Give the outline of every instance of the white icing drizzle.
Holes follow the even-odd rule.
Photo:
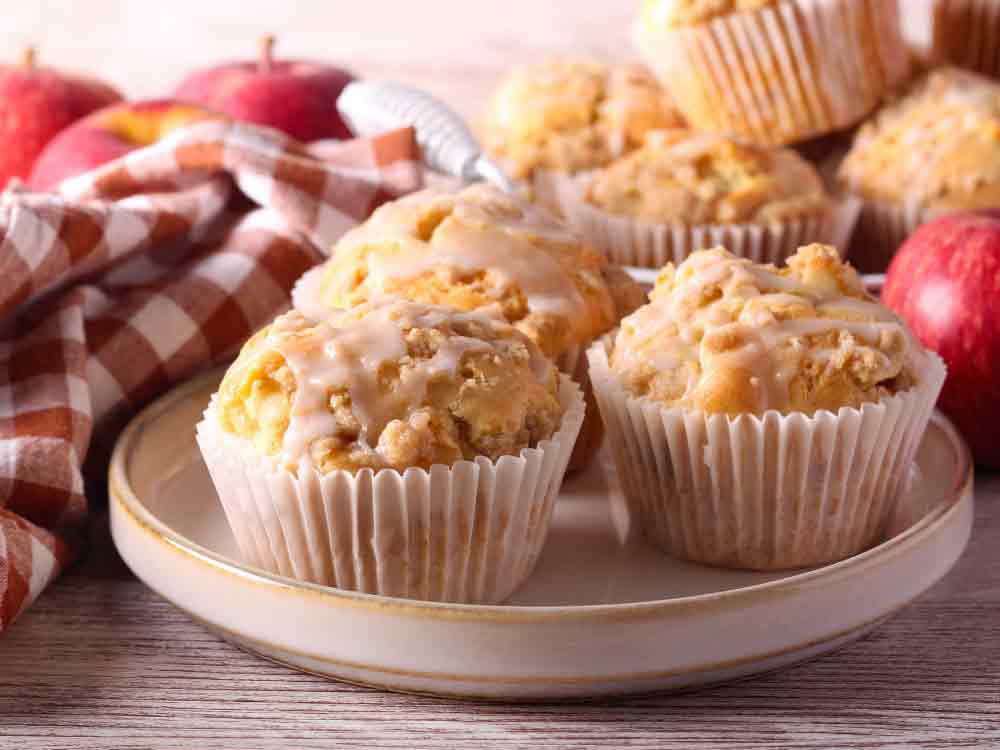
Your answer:
[[[295,284],[292,291],[292,303],[294,308],[310,319],[316,321],[325,319],[330,313],[329,307],[323,303],[322,290],[323,280],[325,269],[325,265],[319,265],[312,268],[302,275]]]
[[[459,335],[453,330],[452,322],[463,319],[496,324],[479,313],[456,313],[447,309],[396,300],[384,299],[358,309],[343,321],[335,317],[315,323],[294,312],[278,318],[268,332],[268,343],[283,356],[294,374],[297,386],[280,458],[285,465],[310,464],[309,447],[314,440],[339,434],[341,426],[329,403],[332,393],[343,390],[350,395],[351,409],[361,428],[357,441],[361,446],[375,449],[386,424],[395,419],[405,419],[423,404],[429,383],[441,376],[455,378],[466,353],[489,351],[495,348],[492,342]],[[424,361],[408,358],[405,332],[412,328],[435,328],[445,333],[435,354]],[[405,362],[389,391],[379,386],[380,371],[388,364],[395,364]],[[534,349],[532,365],[538,373],[547,374],[551,365]]]
[[[424,191],[399,201],[400,209],[412,204],[419,207],[436,199],[449,209],[448,215],[435,230],[430,242],[417,239],[399,226],[385,221],[375,221],[345,237],[352,244],[399,243],[404,252],[388,254],[369,253],[366,284],[376,291],[384,291],[389,279],[411,279],[442,269],[460,274],[487,272],[503,286],[517,285],[525,295],[531,312],[563,315],[573,324],[587,318],[587,303],[568,270],[538,245],[542,243],[577,248],[580,238],[561,226],[547,213],[529,204],[516,203],[494,191],[479,186],[454,195],[439,191]]]
[[[789,384],[807,359],[828,367],[843,355],[844,344],[870,346],[883,368],[889,368],[890,358],[879,349],[896,336],[903,336],[909,348],[913,342],[904,326],[892,313],[873,300],[845,296],[839,291],[808,285],[793,277],[779,275],[773,267],[755,265],[717,249],[694,254],[677,270],[673,290],[655,296],[653,301],[623,320],[614,355],[615,370],[624,372],[649,365],[659,371],[674,371],[688,363],[700,363],[701,367],[687,367],[686,399],[714,368],[746,371],[755,389],[761,413],[768,409],[787,410],[790,399]],[[833,333],[830,344],[805,343],[805,338]],[[782,319],[782,309],[793,311]]]
[[[428,252],[410,255],[404,263],[395,258],[392,262],[374,261],[369,266],[369,275],[375,277],[380,285],[383,278],[413,278],[440,267],[447,267],[468,273],[490,270],[505,284],[517,284],[527,296],[529,308],[534,312],[548,312],[569,317],[579,313],[583,306],[582,295],[559,264],[547,255],[501,232],[485,239],[481,234],[457,225],[450,234],[448,243],[431,245]]]

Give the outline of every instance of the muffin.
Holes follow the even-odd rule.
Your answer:
[[[827,192],[816,169],[791,149],[749,145],[726,136],[672,130],[650,132],[641,148],[603,168],[575,178],[560,190],[561,207],[570,224],[614,263],[657,268],[670,261],[679,262],[695,250],[724,244],[737,254],[757,261],[780,262],[805,241],[845,243],[856,214],[855,202],[836,202]]]
[[[551,60],[514,69],[502,80],[488,107],[483,126],[483,140],[486,151],[501,163],[512,177],[533,185],[537,200],[553,209],[557,208],[552,191],[560,176],[598,167],[639,146],[648,130],[681,126],[682,120],[663,89],[644,67],[635,64],[612,66],[585,60]]]
[[[351,307],[387,293],[423,303],[446,305],[462,310],[486,309],[526,335],[565,372],[577,379],[587,392],[585,348],[645,301],[642,289],[621,270],[609,266],[601,254],[590,249],[546,211],[481,183],[458,191],[424,190],[380,207],[371,218],[343,236],[334,247],[331,260],[305,276],[293,292],[294,305],[308,315],[322,316],[326,310]],[[585,425],[571,467],[575,469],[586,464],[601,439],[601,422],[594,408]]]
[[[950,211],[1000,206],[1000,83],[954,68],[937,70],[922,78],[906,96],[888,106],[861,128],[838,173],[844,188],[862,199],[863,204],[851,252],[852,261],[863,271],[884,271],[899,245],[918,225],[939,214]]]
[[[997,43],[1000,38],[1000,0],[910,0],[903,16],[903,35],[918,59],[925,65],[951,64],[994,77],[1000,76],[1000,55],[997,51]]]
[[[829,246],[814,244],[800,248],[783,269],[738,258],[721,248],[697,251],[679,266],[667,265],[659,276],[649,303],[624,320],[614,341],[593,346],[589,352],[591,375],[624,491],[637,523],[666,551],[681,558],[719,566],[767,570],[819,565],[848,557],[878,542],[908,477],[911,463],[945,376],[941,360],[920,347],[901,321],[866,293],[856,272]]]
[[[790,144],[847,127],[872,111],[891,88],[904,82],[909,70],[909,56],[900,32],[897,0],[645,0],[635,29],[636,41],[645,59],[672,95],[674,103],[694,130],[730,134],[758,144]]]
[[[552,507],[584,414],[580,388],[559,374],[528,337],[490,316],[383,297],[317,321],[291,310],[251,338],[224,377],[198,428],[198,441],[242,555],[250,563],[274,573],[355,591],[440,601],[493,602],[503,601],[530,572],[544,540]]]

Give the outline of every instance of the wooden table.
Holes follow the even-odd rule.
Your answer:
[[[925,596],[866,639],[829,656],[775,674],[686,695],[653,697],[590,705],[523,706],[467,703],[384,693],[303,675],[238,650],[197,626],[131,576],[111,547],[105,523],[96,528],[95,551],[85,564],[58,582],[0,640],[0,748],[295,748],[336,746],[401,747],[534,747],[781,748],[998,747],[1000,739],[1000,474],[978,480],[976,520],[971,544],[954,570]]]
[[[192,623],[132,577],[111,548],[104,522],[98,522],[93,555],[59,582],[0,640],[0,748],[207,748],[364,746],[368,747],[503,746],[696,748],[701,747],[996,747],[1000,739],[1000,475],[978,479],[976,525],[971,545],[955,570],[929,593],[870,637],[838,653],[776,674],[688,695],[647,698],[595,705],[531,706],[480,705],[381,693],[300,674],[238,651]],[[135,97],[164,93],[190,67],[252,52],[255,37],[266,29],[281,35],[280,52],[345,60],[363,74],[404,80],[433,90],[469,116],[479,111],[494,80],[512,62],[552,54],[591,54],[613,59],[629,57],[629,27],[634,1],[500,3],[493,0],[443,0],[432,3],[333,3],[317,0],[289,3],[206,3],[196,0],[155,3],[97,0],[77,4],[38,0],[6,7],[0,38],[7,50],[39,41],[45,61],[105,75]]]

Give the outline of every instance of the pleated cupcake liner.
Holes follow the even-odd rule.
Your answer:
[[[860,202],[851,196],[834,201],[828,210],[812,216],[765,224],[713,224],[697,225],[657,223],[609,213],[585,201],[586,188],[593,176],[586,174],[559,182],[559,197],[563,212],[568,222],[591,246],[603,252],[611,263],[649,268],[660,268],[670,261],[678,265],[694,251],[721,245],[737,256],[748,258],[755,262],[780,264],[802,245],[818,242],[834,245],[845,255],[860,208]]]
[[[585,353],[593,341],[582,344],[574,344],[554,359],[554,363],[561,372],[571,377],[580,388],[587,409],[568,465],[567,474],[573,474],[588,467],[599,450],[604,438],[604,425],[596,403],[589,375],[589,364]]]
[[[789,144],[850,126],[876,107],[888,90],[903,82],[909,73],[909,55],[900,33],[897,0],[781,0],[771,6],[731,13],[693,27],[653,29],[641,18],[635,28],[635,40],[642,56],[670,92],[675,103],[694,129],[738,136],[757,144]]]
[[[932,209],[880,201],[864,200],[861,205],[855,230],[852,236],[848,252],[848,259],[861,273],[880,273],[885,271],[902,243],[920,226],[946,212],[939,209]]]
[[[561,376],[559,395],[565,411],[559,431],[538,446],[492,461],[484,457],[423,469],[346,472],[342,470],[322,474],[314,469],[293,473],[257,453],[248,442],[221,429],[212,403],[197,428],[197,439],[244,562],[264,570],[300,580],[359,592],[443,602],[498,603],[507,599],[532,571],[545,540],[553,507],[584,415],[584,399],[577,384]]]
[[[907,0],[903,26],[903,36],[914,56],[926,66],[952,64],[990,76],[1000,76],[1000,4],[1000,0]]]
[[[860,407],[818,412],[810,416],[801,413],[729,416],[668,407],[628,393],[609,366],[606,342],[601,342],[588,349],[592,382],[608,433],[608,440],[630,512],[643,532],[671,556],[716,566],[760,570],[789,569],[828,563],[854,555],[879,542],[907,481],[911,466],[945,376],[945,367],[937,356],[929,353],[917,387]]]
[[[572,179],[573,174],[543,169],[536,169],[532,174],[530,183],[531,201],[546,208],[559,218],[564,218],[560,197],[560,187],[564,181]]]

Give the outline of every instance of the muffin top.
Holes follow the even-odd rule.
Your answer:
[[[952,210],[971,209],[1000,205],[1000,85],[986,78],[953,68],[945,68],[928,74],[903,98],[887,106],[874,118],[860,129],[839,171],[840,179],[848,189],[869,200],[903,204],[907,210],[931,209]]]
[[[652,129],[681,126],[683,121],[664,90],[644,67],[637,65],[609,66],[595,62],[574,60],[554,60],[515,69],[503,79],[489,106],[484,124],[484,142],[487,151],[502,162],[514,178],[528,178],[536,168],[570,173],[596,167],[640,145],[646,132]]]
[[[250,339],[224,377],[214,403],[223,430],[249,441],[260,455],[274,457],[284,468],[314,467],[320,471],[424,467],[483,456],[494,459],[537,445],[557,431],[563,414],[555,368],[528,339],[508,325],[482,314],[386,298],[345,311],[332,312],[325,321],[311,321],[297,311],[287,312]]]
[[[912,387],[920,350],[901,320],[866,293],[856,272],[830,246],[814,244],[800,248],[783,269],[736,257],[720,247],[695,252],[678,267],[668,264],[660,274],[648,304],[624,320],[611,353],[611,366],[631,394],[648,397],[669,406],[730,415],[761,414],[769,410],[810,414],[823,409],[835,412],[842,407],[856,407]]]
[[[813,215],[827,210],[831,201],[815,168],[792,150],[748,145],[725,136],[693,133],[681,130],[649,132],[642,148],[597,171],[588,180],[584,200],[608,212],[655,222],[713,223],[768,222]]]
[[[489,309],[526,334],[549,356],[556,357],[573,345],[585,343],[610,329],[625,314],[641,303],[641,289],[621,271],[609,267],[603,256],[582,244],[579,238],[542,209],[481,183],[456,192],[427,189],[382,206],[365,222],[342,237],[322,270],[314,295],[320,308],[347,308],[386,293],[425,303],[447,305],[462,310]],[[295,303],[306,312],[311,305],[301,303],[297,294]]]
[[[675,28],[706,23],[718,17],[738,12],[754,10],[777,4],[780,0],[644,0],[642,10],[642,18],[649,25],[659,28]]]

